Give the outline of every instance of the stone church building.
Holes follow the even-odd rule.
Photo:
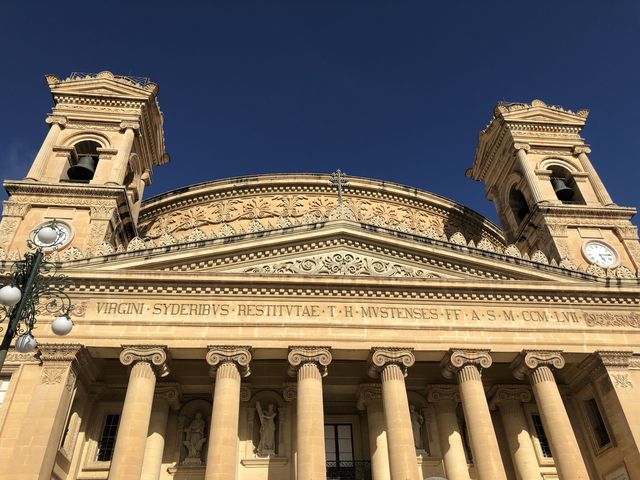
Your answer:
[[[499,227],[468,208],[434,194],[387,181],[319,174],[264,175],[208,181],[142,200],[154,170],[168,162],[157,86],[148,80],[103,73],[46,78],[54,103],[46,120],[49,129],[24,179],[4,181],[7,193],[0,225],[0,272],[4,277],[28,250],[26,240],[35,228],[56,218],[65,238],[61,246],[46,250],[46,259],[68,277],[74,328],[65,338],[51,334],[49,311],[42,309],[34,334],[39,344],[33,354],[11,350],[0,373],[0,478],[18,480],[370,480],[640,480],[640,245],[631,207],[617,205],[599,177],[581,133],[588,115],[541,102],[498,104],[479,136],[475,159],[466,179],[482,182],[499,215]]]

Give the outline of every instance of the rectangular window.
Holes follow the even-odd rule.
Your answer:
[[[0,407],[4,402],[5,396],[9,386],[9,383],[10,377],[0,377]]]
[[[327,464],[327,480],[338,480],[354,478],[356,467],[354,460],[352,434],[352,428],[351,424],[325,424],[325,449]]]
[[[120,418],[120,414],[110,414],[106,415],[98,445],[97,461],[111,461],[115,444],[116,437]]]
[[[549,444],[541,419],[540,414],[532,414],[532,419],[533,423],[540,446],[544,457],[547,458],[551,458],[552,456],[551,450]]]
[[[590,422],[597,448],[601,449],[611,443],[611,441],[604,422],[595,399],[591,398],[585,402],[586,411]]]

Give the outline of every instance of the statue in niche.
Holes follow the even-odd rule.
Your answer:
[[[261,423],[260,430],[260,437],[257,449],[257,454],[260,456],[264,456],[275,455],[275,418],[277,414],[274,403],[269,404],[266,411],[263,411],[262,407],[259,401],[256,404],[256,409]]]
[[[198,465],[202,464],[201,455],[203,445],[206,441],[205,432],[205,422],[200,412],[197,412],[189,425],[183,430],[185,437],[183,443],[187,450],[187,455],[183,463],[184,464]]]
[[[415,408],[413,404],[409,406],[410,411],[410,415],[414,440],[414,444],[416,449],[421,450],[423,449],[422,434],[422,427],[424,422],[424,418]]]

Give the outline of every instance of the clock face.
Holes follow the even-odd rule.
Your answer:
[[[584,244],[583,251],[586,258],[592,263],[604,268],[609,268],[618,264],[618,256],[614,249],[602,242],[596,241],[589,241]]]

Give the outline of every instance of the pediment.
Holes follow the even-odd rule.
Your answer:
[[[580,278],[558,267],[539,264],[489,251],[485,252],[454,243],[457,239],[452,237],[451,242],[403,234],[385,229],[377,229],[354,222],[334,221],[319,225],[307,226],[229,237],[174,244],[72,262],[69,267],[89,268],[93,270],[150,271],[174,272],[192,275],[205,274],[264,275],[286,277],[346,276],[397,279],[406,278],[432,280],[516,280],[537,281],[562,280],[575,281]]]
[[[126,84],[119,80],[107,78],[93,78],[95,79],[68,80],[52,86],[51,90],[54,95],[64,95],[110,97],[110,98],[135,99],[145,100],[149,98],[149,93],[139,86]]]
[[[557,108],[545,106],[532,106],[514,110],[502,114],[506,121],[524,122],[547,123],[570,125],[580,126],[584,125],[586,118],[575,113],[561,110]]]

